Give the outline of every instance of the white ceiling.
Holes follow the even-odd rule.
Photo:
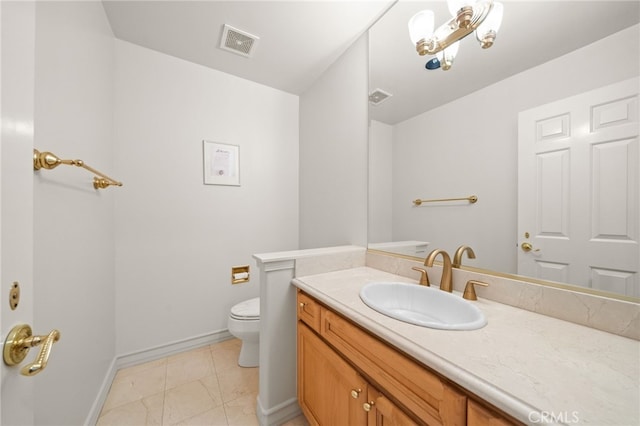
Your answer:
[[[301,94],[359,37],[393,4],[393,0],[337,0],[227,1],[207,0],[151,1],[103,0],[104,7],[115,36],[120,39],[295,94]],[[371,110],[372,118],[389,123],[397,122],[564,54],[640,22],[640,0],[612,1],[541,1],[501,0],[505,4],[504,21],[495,45],[487,50],[481,49],[472,35],[463,41],[452,69],[427,71],[423,67],[428,58],[418,56],[408,37],[407,21],[417,10],[430,9],[435,11],[436,25],[445,22],[448,12],[444,1],[399,0],[373,27],[370,35],[371,51],[370,87],[384,89],[394,96]],[[219,48],[224,23],[260,37],[252,57],[246,58]],[[616,66],[604,51],[602,57],[594,59],[594,66]]]
[[[147,1],[103,0],[103,5],[113,31],[117,38],[199,64],[295,94],[301,94],[342,54],[346,51],[393,2],[389,0],[349,0],[221,1],[214,0],[200,1],[183,0],[179,1]],[[253,56],[247,58],[219,48],[224,24],[259,37]]]

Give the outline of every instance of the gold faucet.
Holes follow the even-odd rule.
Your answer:
[[[461,266],[462,262],[462,257],[465,251],[467,252],[467,255],[469,259],[475,259],[476,257],[474,252],[471,248],[471,247],[465,245],[461,245],[456,251],[454,255],[452,267],[454,268],[458,268]]]
[[[435,259],[441,253],[443,260],[443,266],[440,287],[441,290],[449,292],[452,292],[452,270],[451,261],[450,257],[447,252],[441,249],[437,249],[428,254],[425,260],[424,265],[428,267],[432,267]]]

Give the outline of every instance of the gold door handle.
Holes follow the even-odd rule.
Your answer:
[[[369,412],[370,412],[373,407],[375,404],[374,400],[363,404],[363,407],[364,411]]]
[[[362,391],[362,389],[352,389],[351,392],[351,397],[355,399],[358,399],[359,395]]]
[[[531,251],[538,252],[541,250],[539,249],[533,249],[533,247],[531,243],[527,242],[523,242],[521,245],[521,249],[525,252],[529,252]]]
[[[33,363],[29,363],[20,370],[21,374],[28,376],[32,376],[39,373],[44,370],[47,365],[50,354],[53,344],[59,340],[60,336],[60,332],[54,329],[48,335],[38,336],[33,336],[31,327],[25,324],[21,324],[14,327],[8,334],[4,344],[3,353],[4,363],[10,366],[16,365],[22,362],[32,347],[41,346],[40,351]]]

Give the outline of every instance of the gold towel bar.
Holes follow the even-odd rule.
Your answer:
[[[417,199],[413,201],[413,205],[419,206],[423,203],[436,202],[457,201],[465,200],[470,202],[471,203],[475,203],[478,201],[478,197],[476,195],[472,195],[472,196],[460,198],[435,199],[425,200],[421,199]]]
[[[116,186],[122,186],[123,184],[98,171],[87,165],[81,160],[65,160],[61,159],[52,153],[50,152],[41,152],[36,149],[34,149],[33,161],[35,170],[40,170],[41,168],[48,169],[53,169],[61,164],[72,165],[83,168],[99,176],[100,177],[94,177],[93,185],[95,189],[106,188],[111,185]]]

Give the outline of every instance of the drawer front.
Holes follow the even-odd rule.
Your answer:
[[[419,419],[430,425],[440,424],[445,425],[466,425],[466,411],[467,405],[466,396],[418,363],[399,352],[330,310],[321,308],[322,319],[320,333],[325,339],[355,365],[359,367],[366,376],[402,404]]]
[[[298,289],[297,297],[298,313],[298,319],[302,321],[315,331],[319,333],[320,331],[320,305],[313,299]]]

